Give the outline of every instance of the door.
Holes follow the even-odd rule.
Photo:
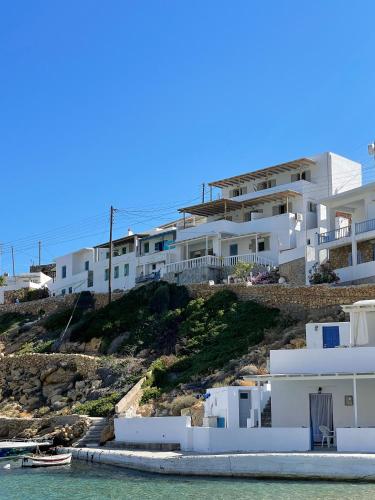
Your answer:
[[[234,256],[238,255],[238,245],[236,244],[231,244],[230,247],[230,256]]]
[[[332,394],[326,393],[309,394],[310,406],[310,416],[311,438],[311,444],[313,449],[315,444],[321,444],[322,440],[322,435],[318,427],[324,424],[329,430],[333,430],[333,411]]]
[[[239,394],[239,427],[242,428],[246,428],[247,426],[247,419],[250,418],[251,400],[251,393],[248,391],[240,391]]]
[[[340,345],[340,341],[339,328],[338,326],[324,326],[323,329],[323,348],[333,348]]]

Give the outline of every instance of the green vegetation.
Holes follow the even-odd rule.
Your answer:
[[[25,315],[20,313],[12,312],[8,312],[10,313],[5,313],[0,315],[0,334],[5,332],[13,326],[24,323],[27,321],[31,320],[30,316]]]
[[[245,281],[248,276],[250,276],[251,271],[253,270],[255,266],[254,263],[248,263],[239,261],[234,267],[233,274],[238,278],[244,281]]]
[[[64,329],[68,323],[68,322],[73,311],[73,307],[71,307],[52,314],[44,321],[44,327],[49,331],[56,331]],[[74,312],[71,324],[78,322],[81,318],[83,313],[81,309],[76,308]]]
[[[106,417],[114,413],[114,409],[116,404],[121,398],[121,394],[117,392],[113,392],[113,393],[107,396],[94,400],[88,401],[84,403],[78,403],[74,408],[74,412],[83,415],[87,415],[93,417]]]

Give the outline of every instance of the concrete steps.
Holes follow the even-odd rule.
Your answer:
[[[262,427],[271,427],[272,425],[272,414],[271,401],[271,397],[270,397],[267,403],[262,412],[261,419],[261,423]]]
[[[96,447],[100,446],[101,442],[101,437],[103,429],[107,426],[108,423],[107,418],[97,417],[90,417],[91,424],[88,430],[84,436],[79,439],[74,445],[74,447]]]

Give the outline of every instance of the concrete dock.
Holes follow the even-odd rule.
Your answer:
[[[222,454],[202,454],[179,452],[162,452],[131,450],[113,450],[105,448],[67,448],[63,450],[72,452],[75,459],[105,464],[154,473],[195,476],[237,477],[291,479],[353,480],[375,481],[375,454],[361,454],[329,452],[325,453],[314,452],[310,453],[244,453]]]

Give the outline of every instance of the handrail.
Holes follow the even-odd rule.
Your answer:
[[[369,219],[355,224],[355,234],[359,234],[370,231],[375,230],[375,219]]]
[[[171,272],[182,272],[182,271],[206,266],[213,267],[230,267],[234,266],[239,262],[253,263],[265,266],[272,266],[274,265],[273,261],[256,253],[231,256],[224,257],[209,255],[168,264],[164,268],[164,274]]]
[[[351,235],[351,225],[350,225],[343,227],[323,233],[318,234],[318,245],[331,242],[343,238],[352,236]]]

